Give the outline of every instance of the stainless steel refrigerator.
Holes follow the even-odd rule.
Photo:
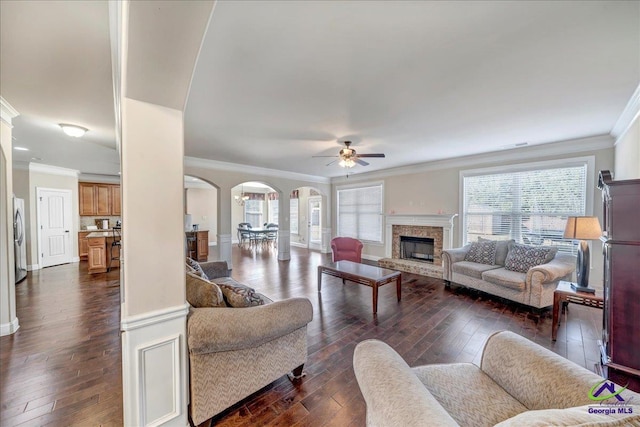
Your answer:
[[[27,276],[26,246],[25,235],[25,224],[24,201],[25,200],[13,197],[14,213],[14,222],[13,220],[14,236],[15,264],[15,280],[17,284]]]

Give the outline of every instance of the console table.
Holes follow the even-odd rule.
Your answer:
[[[554,298],[552,324],[552,340],[555,341],[557,337],[557,332],[559,324],[561,307],[564,312],[564,307],[570,303],[599,308],[604,309],[604,300],[602,295],[583,292],[578,292],[572,289],[570,282],[564,281],[560,281],[554,293]]]

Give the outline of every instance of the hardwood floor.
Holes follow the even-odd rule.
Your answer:
[[[298,386],[283,377],[213,419],[215,426],[326,426],[362,426],[365,422],[365,407],[352,370],[352,351],[359,341],[370,338],[382,339],[396,349],[410,365],[438,362],[478,362],[484,341],[492,332],[505,329],[514,331],[591,370],[598,359],[597,341],[602,326],[602,310],[571,304],[569,315],[562,318],[556,343],[551,341],[551,312],[531,313],[528,309],[454,286],[447,290],[441,280],[403,273],[402,301],[398,304],[393,286],[380,287],[377,317],[373,316],[371,288],[324,276],[322,293],[316,292],[317,265],[330,259],[329,255],[324,255],[293,247],[291,262],[278,262],[274,248],[252,251],[233,247],[233,276],[275,299],[302,296],[309,298],[314,307],[314,320],[308,325],[309,356],[305,369],[307,375]],[[16,287],[17,312],[21,327],[14,335],[0,337],[0,397],[2,426],[29,425],[122,425],[122,395],[118,271],[90,276],[86,273],[86,262],[49,268],[34,272]]]

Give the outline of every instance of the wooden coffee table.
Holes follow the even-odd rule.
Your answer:
[[[398,302],[401,300],[401,272],[382,268],[370,265],[357,263],[349,261],[338,261],[333,263],[318,266],[318,292],[321,292],[322,282],[322,273],[336,277],[341,278],[344,284],[346,280],[372,287],[373,291],[373,313],[377,314],[378,292],[378,288],[386,284],[395,282]]]

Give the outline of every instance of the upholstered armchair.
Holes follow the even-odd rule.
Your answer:
[[[347,237],[336,237],[331,240],[331,247],[333,255],[332,260],[334,262],[342,260],[346,260],[354,262],[361,263],[361,255],[363,246],[362,242],[356,239]]]

